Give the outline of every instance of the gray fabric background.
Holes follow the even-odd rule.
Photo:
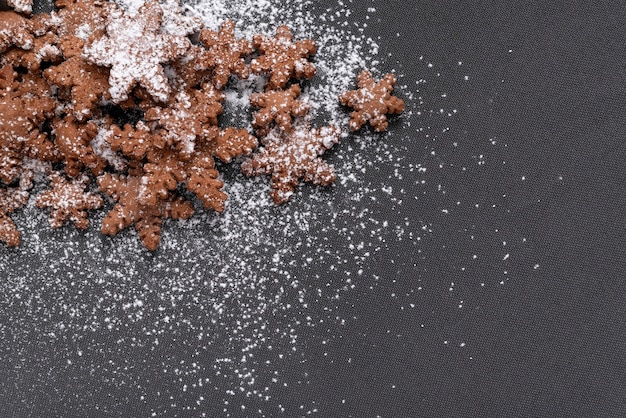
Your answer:
[[[298,359],[280,366],[291,386],[272,390],[272,399],[258,405],[268,417],[278,414],[278,403],[285,408],[285,416],[297,416],[316,408],[319,416],[355,417],[478,416],[624,416],[626,412],[626,303],[624,234],[626,99],[625,77],[626,7],[619,2],[546,1],[376,1],[350,4],[356,20],[364,16],[368,6],[379,9],[366,28],[371,37],[380,36],[381,56],[392,54],[380,67],[403,75],[400,82],[412,87],[421,77],[430,81],[421,88],[430,108],[437,108],[438,93],[445,92],[459,114],[448,120],[429,115],[413,115],[410,128],[395,125],[390,141],[414,138],[415,161],[422,161],[449,190],[448,195],[432,194],[400,215],[389,208],[389,216],[412,216],[426,220],[437,231],[418,253],[401,242],[392,242],[373,268],[380,278],[376,292],[355,291],[338,305],[334,314],[357,319],[349,326],[312,329],[299,336],[308,346],[305,367],[307,384],[297,384],[303,366]],[[34,393],[20,390],[36,377],[17,368],[8,338],[2,346],[0,405],[5,405],[5,416],[147,416],[151,410],[177,415],[158,406],[159,399],[142,404],[132,392],[124,393],[103,384],[93,387],[76,370],[57,373],[54,381],[38,381]],[[159,362],[150,360],[138,370],[130,370],[128,378],[167,392],[168,382],[154,382],[149,370]],[[444,141],[432,142],[414,132],[419,125],[430,126],[433,132],[449,128]],[[437,168],[438,162],[428,156],[433,149],[448,166],[468,166],[468,173]],[[511,260],[503,264],[501,241],[520,242],[525,237],[526,243],[510,250]],[[464,274],[459,269],[473,253],[480,259]],[[254,402],[244,411],[233,409],[232,415],[256,416]],[[38,260],[22,262],[24,271],[39,271]],[[409,297],[420,286],[426,287],[409,310]],[[425,61],[434,62],[443,75],[434,78]],[[87,399],[108,412],[81,409]],[[223,414],[222,402],[217,398],[210,416]],[[185,353],[172,344],[170,355],[185,359]],[[423,192],[408,182],[399,184],[415,194]],[[458,202],[462,204],[445,216],[440,210]],[[333,272],[323,272],[320,281],[333,281]],[[38,372],[59,366],[50,360]],[[482,155],[487,164],[469,166]],[[473,229],[477,239],[469,241],[467,229]],[[456,285],[454,296],[447,291],[451,281]],[[172,386],[170,395],[186,397]],[[40,336],[32,335],[33,347],[40,343]],[[459,310],[456,299],[462,299],[467,306]]]

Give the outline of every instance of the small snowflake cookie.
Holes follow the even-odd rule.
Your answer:
[[[369,71],[365,70],[358,75],[358,89],[346,92],[339,96],[339,100],[342,105],[355,109],[350,116],[349,127],[351,131],[358,131],[364,124],[369,123],[376,132],[382,132],[386,130],[388,126],[387,114],[399,114],[403,112],[405,107],[404,101],[396,97],[391,95],[396,81],[395,76],[390,73],[385,75],[380,81],[376,82]]]

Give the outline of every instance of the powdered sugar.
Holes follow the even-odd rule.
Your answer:
[[[406,114],[394,119],[388,135],[376,136],[366,131],[356,136],[346,135],[327,159],[336,166],[337,184],[321,190],[301,185],[287,206],[276,207],[271,200],[269,178],[244,178],[237,165],[220,167],[228,198],[224,215],[202,210],[196,201],[198,215],[186,221],[166,221],[160,248],[155,254],[145,250],[130,229],[111,239],[98,232],[104,212],[97,213],[85,233],[69,227],[49,232],[46,214],[29,205],[13,217],[23,233],[23,246],[16,250],[0,248],[0,266],[5,277],[0,289],[0,362],[14,374],[8,379],[22,396],[14,410],[39,406],[44,392],[50,415],[114,414],[189,416],[304,415],[320,412],[316,400],[290,399],[290,389],[321,379],[309,363],[328,352],[324,349],[360,319],[339,307],[362,303],[373,290],[393,288],[400,262],[416,264],[402,269],[413,272],[412,294],[385,296],[386,309],[414,308],[421,285],[421,262],[430,251],[444,251],[434,244],[448,233],[435,219],[449,206],[428,208],[436,195],[448,202],[446,186],[435,173],[448,167],[437,152],[438,141],[446,143],[447,118],[433,102],[424,105],[418,86],[397,86],[408,107]],[[238,36],[250,37],[258,31],[271,36],[280,24],[292,26],[296,38],[309,37],[317,41],[317,77],[305,84],[302,97],[316,109],[314,126],[331,124],[347,127],[348,114],[338,103],[338,94],[354,87],[359,70],[373,67],[378,46],[361,33],[363,23],[349,21],[350,9],[341,3],[327,11],[313,11],[313,1],[217,0],[187,5],[190,16],[198,16],[215,31],[226,18],[235,19]],[[249,94],[259,90],[256,76],[228,86],[224,120],[250,129]],[[108,159],[111,150],[102,145],[107,132],[101,130],[92,143],[95,152]],[[409,125],[418,111],[429,116],[418,126]],[[138,2],[125,2],[130,14],[142,7]],[[432,72],[424,77],[437,80]]]

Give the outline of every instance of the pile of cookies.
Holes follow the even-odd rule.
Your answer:
[[[71,220],[79,229],[88,227],[88,212],[102,207],[107,197],[115,204],[102,221],[102,233],[113,235],[133,224],[146,248],[153,250],[158,247],[164,218],[186,219],[194,213],[193,203],[180,195],[183,189],[193,193],[205,208],[223,212],[226,198],[214,159],[227,163],[239,158],[242,170],[247,176],[271,175],[272,197],[277,204],[287,203],[300,181],[326,186],[335,180],[334,168],[320,157],[339,142],[342,131],[338,126],[313,127],[309,118],[311,106],[300,98],[303,81],[313,78],[317,70],[309,58],[316,53],[316,43],[311,39],[295,40],[289,27],[278,26],[274,36],[256,35],[250,40],[235,37],[235,23],[226,20],[217,31],[206,28],[199,19],[185,15],[178,0],[148,0],[133,15],[110,0],[57,0],[51,14],[30,15],[32,4],[24,0],[11,0],[15,11],[0,11],[0,240],[12,247],[20,244],[20,234],[10,215],[28,202],[35,177],[43,175],[49,187],[33,198],[37,207],[50,211],[50,225],[56,229]],[[358,89],[340,95],[340,103],[353,109],[348,127],[355,132],[368,122],[376,132],[387,130],[387,114],[402,113],[405,103],[392,95],[396,77],[388,73],[377,83],[367,70],[358,76]],[[248,97],[254,111],[250,130],[220,125],[226,87],[233,76],[242,80],[257,73],[266,79],[264,90]]]

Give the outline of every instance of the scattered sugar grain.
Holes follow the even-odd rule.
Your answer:
[[[371,291],[388,279],[375,273],[378,260],[399,255],[389,248],[401,243],[419,249],[438,231],[432,223],[405,216],[396,219],[383,210],[386,205],[406,214],[401,182],[410,181],[426,189],[438,181],[436,171],[425,166],[428,156],[416,142],[431,139],[435,143],[450,132],[445,130],[431,137],[427,128],[416,137],[399,138],[393,130],[385,135],[345,135],[337,151],[330,158],[338,170],[337,184],[329,189],[298,188],[290,204],[276,208],[269,196],[269,181],[264,178],[247,179],[237,171],[237,164],[221,168],[228,199],[224,214],[201,211],[186,221],[165,221],[160,249],[153,254],[143,248],[132,228],[108,238],[97,231],[106,210],[93,214],[90,228],[83,232],[70,227],[49,231],[46,214],[34,207],[33,201],[14,216],[24,238],[21,249],[0,249],[0,261],[6,276],[1,286],[0,364],[11,363],[13,372],[32,379],[11,379],[24,400],[36,401],[47,390],[75,375],[74,387],[88,387],[94,395],[74,396],[74,391],[61,387],[55,391],[56,406],[77,414],[95,410],[115,414],[130,404],[144,415],[240,416],[243,410],[270,416],[280,413],[312,414],[320,411],[315,402],[299,405],[298,411],[288,410],[278,395],[286,387],[305,385],[317,377],[307,368],[309,336],[349,327],[357,318],[332,313],[352,291]],[[302,96],[314,106],[318,123],[346,126],[348,117],[336,100],[338,94],[354,87],[357,72],[377,65],[378,44],[363,34],[365,24],[352,25],[349,9],[342,5],[314,14],[309,1],[246,0],[216,1],[187,4],[188,15],[197,17],[214,30],[228,17],[237,23],[237,35],[250,37],[255,33],[273,34],[276,27],[285,23],[295,29],[296,38],[310,37],[319,44],[315,61],[319,75],[307,85]],[[234,81],[227,91],[226,109],[233,119],[249,120],[248,96],[262,85],[255,79]],[[399,117],[397,126],[406,126],[413,114],[452,116],[455,112],[431,110],[421,95],[400,84],[396,87],[409,101],[406,115]],[[392,292],[394,303],[417,307],[415,296]],[[104,131],[92,142],[101,156],[112,158],[103,142]],[[387,166],[399,173],[381,181],[377,171]],[[129,13],[137,12],[142,1],[121,1]],[[110,404],[102,404],[102,393],[110,396]],[[326,336],[319,344],[333,345]],[[441,185],[433,193],[446,194]],[[464,290],[451,284],[455,294]]]

